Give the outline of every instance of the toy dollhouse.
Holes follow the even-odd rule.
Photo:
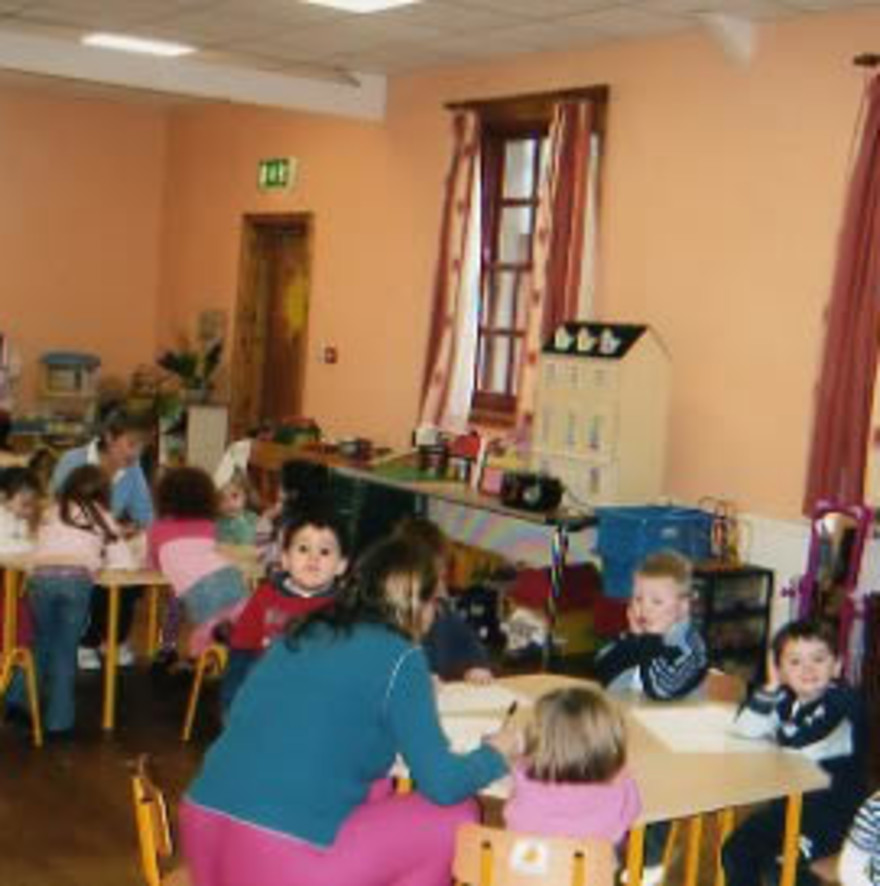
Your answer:
[[[656,499],[663,492],[669,392],[669,357],[655,333],[645,325],[614,323],[572,322],[561,325],[544,347],[541,357],[535,408],[535,431],[532,444],[532,467],[561,478],[574,504],[600,505],[642,503]]]

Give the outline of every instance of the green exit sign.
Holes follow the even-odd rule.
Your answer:
[[[293,186],[296,169],[296,161],[292,158],[270,158],[259,161],[258,174],[258,187],[262,190],[288,190]]]

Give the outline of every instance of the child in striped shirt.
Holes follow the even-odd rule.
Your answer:
[[[859,810],[844,844],[839,863],[838,876],[842,886],[878,886],[880,882],[880,791],[868,799]]]
[[[662,551],[648,556],[636,572],[633,595],[627,613],[629,630],[599,652],[596,663],[597,677],[610,692],[639,692],[654,700],[670,701],[689,697],[698,692],[708,672],[708,661],[704,641],[690,620],[692,570],[688,559],[673,551]]]
[[[598,679],[612,693],[637,693],[658,701],[673,701],[698,694],[708,671],[708,659],[704,641],[690,620],[692,591],[692,571],[690,562],[678,552],[661,551],[648,556],[636,571],[633,594],[627,613],[629,630],[599,652],[595,665]],[[668,823],[659,823],[647,828],[645,836],[645,864],[642,882],[647,886],[661,883],[664,876],[662,859],[669,828]]]

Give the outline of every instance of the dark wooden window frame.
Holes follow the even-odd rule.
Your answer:
[[[471,408],[471,421],[483,425],[510,426],[514,421],[517,403],[514,374],[517,363],[517,344],[524,341],[525,329],[517,324],[521,310],[520,301],[527,293],[517,291],[511,309],[513,327],[494,327],[498,272],[532,272],[531,247],[525,262],[503,263],[498,260],[503,209],[519,206],[532,207],[530,236],[535,229],[540,183],[538,174],[541,160],[540,140],[548,135],[555,103],[567,99],[592,99],[598,110],[597,132],[604,132],[609,90],[605,85],[578,89],[515,96],[508,98],[468,101],[446,105],[449,110],[466,109],[476,111],[480,116],[482,132],[483,181],[490,183],[492,193],[483,195],[483,210],[490,215],[481,232],[480,265],[480,310],[474,373],[474,392]],[[532,193],[528,198],[504,197],[505,186],[504,177],[506,145],[512,140],[539,139],[539,147],[534,156],[534,175]],[[482,353],[488,346],[490,364],[483,374],[487,378],[493,378],[494,344],[502,339],[509,342],[507,373],[504,393],[481,389],[480,366]]]

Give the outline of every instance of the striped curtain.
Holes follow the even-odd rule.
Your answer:
[[[596,176],[591,174],[591,159],[596,123],[595,107],[590,100],[562,100],[555,106],[549,137],[549,162],[541,191],[533,247],[533,274],[527,308],[524,352],[519,369],[517,420],[518,435],[529,440],[534,417],[534,404],[539,355],[544,341],[561,322],[579,317],[585,245],[593,234],[585,229],[589,218],[588,207],[595,204]]]
[[[466,430],[473,391],[477,330],[480,258],[479,118],[474,111],[458,111],[453,118],[453,150],[446,186],[437,269],[435,274],[434,301],[423,386],[420,424],[456,431]]]

